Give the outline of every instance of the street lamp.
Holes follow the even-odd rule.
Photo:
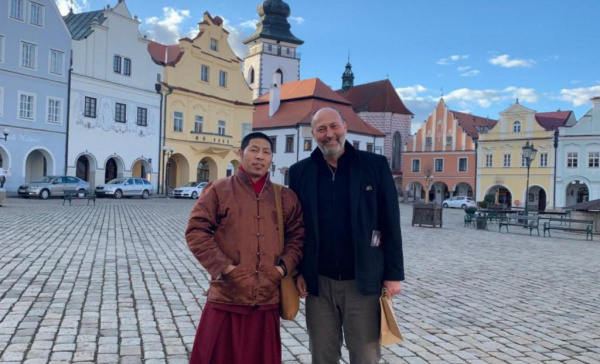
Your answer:
[[[537,151],[534,147],[532,142],[530,145],[528,140],[525,145],[522,147],[523,155],[525,159],[527,170],[527,180],[525,200],[525,208],[524,215],[527,216],[528,214],[529,186],[529,182],[530,172],[531,163],[535,158]]]
[[[163,186],[163,189],[166,197],[168,197],[168,188],[170,169],[170,158],[174,152],[175,148],[171,147],[164,146],[162,147],[163,155],[163,175],[165,179]],[[165,174],[165,167],[167,167],[167,171]]]
[[[8,128],[4,128],[3,131],[4,139],[6,142],[9,134],[10,134],[10,130]]]

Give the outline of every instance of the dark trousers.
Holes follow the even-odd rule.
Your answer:
[[[355,280],[339,281],[333,280],[323,276],[319,276],[319,297],[309,295],[306,300],[306,317],[310,348],[313,364],[338,364],[341,358],[341,348],[344,339],[350,354],[350,363],[355,364],[378,364],[381,358],[381,349],[379,341],[380,331],[380,310],[379,295],[365,296],[358,291]]]

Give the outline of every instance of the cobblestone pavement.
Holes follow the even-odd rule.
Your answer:
[[[203,294],[208,282],[206,274],[188,251],[183,234],[193,201],[159,199],[141,200],[98,200],[96,206],[86,206],[84,200],[75,200],[72,206],[63,206],[60,200],[39,201],[10,198],[0,210],[0,363],[88,362],[105,363],[186,363],[205,298]],[[384,361],[391,363],[600,363],[600,243],[586,241],[582,235],[566,235],[550,238],[531,236],[526,231],[513,228],[511,233],[499,233],[495,224],[487,232],[462,226],[462,210],[444,210],[444,228],[410,227],[411,205],[401,205],[407,279],[401,297],[395,299],[395,308],[406,340],[403,345],[384,348]],[[287,363],[310,363],[303,310],[296,321],[282,322],[283,360]]]

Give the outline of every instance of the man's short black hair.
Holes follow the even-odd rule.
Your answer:
[[[241,145],[241,151],[245,150],[248,145],[249,145],[251,140],[256,139],[263,139],[269,142],[269,143],[271,150],[273,150],[273,146],[272,141],[267,135],[261,132],[252,132],[244,137],[242,140]]]

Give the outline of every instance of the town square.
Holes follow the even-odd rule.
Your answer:
[[[600,250],[600,81],[596,72],[600,49],[591,43],[600,6],[596,0],[532,2],[513,0],[483,4],[475,0],[372,1],[262,0],[195,1],[95,0],[0,0],[0,363],[191,363],[195,364],[362,363],[600,363]],[[390,298],[404,342],[381,347],[380,295]],[[293,319],[281,319],[280,309],[288,293],[301,296],[299,312]]]
[[[88,362],[93,363],[187,363],[210,278],[186,247],[184,233],[194,201],[159,198],[122,200],[98,199],[95,206],[82,199],[73,200],[72,206],[62,205],[62,199],[46,200],[10,198],[0,210],[2,237],[0,245],[0,363]],[[401,220],[407,277],[401,295],[394,299],[394,308],[405,340],[403,344],[383,348],[384,363],[600,363],[600,303],[597,286],[600,270],[597,238],[587,242],[584,234],[553,234],[552,238],[528,234],[526,229],[511,228],[510,232],[498,232],[498,223],[489,223],[489,231],[464,226],[462,209],[444,209],[442,228],[411,226],[412,205],[400,204]],[[282,321],[283,363],[310,363],[303,307],[294,321]]]

